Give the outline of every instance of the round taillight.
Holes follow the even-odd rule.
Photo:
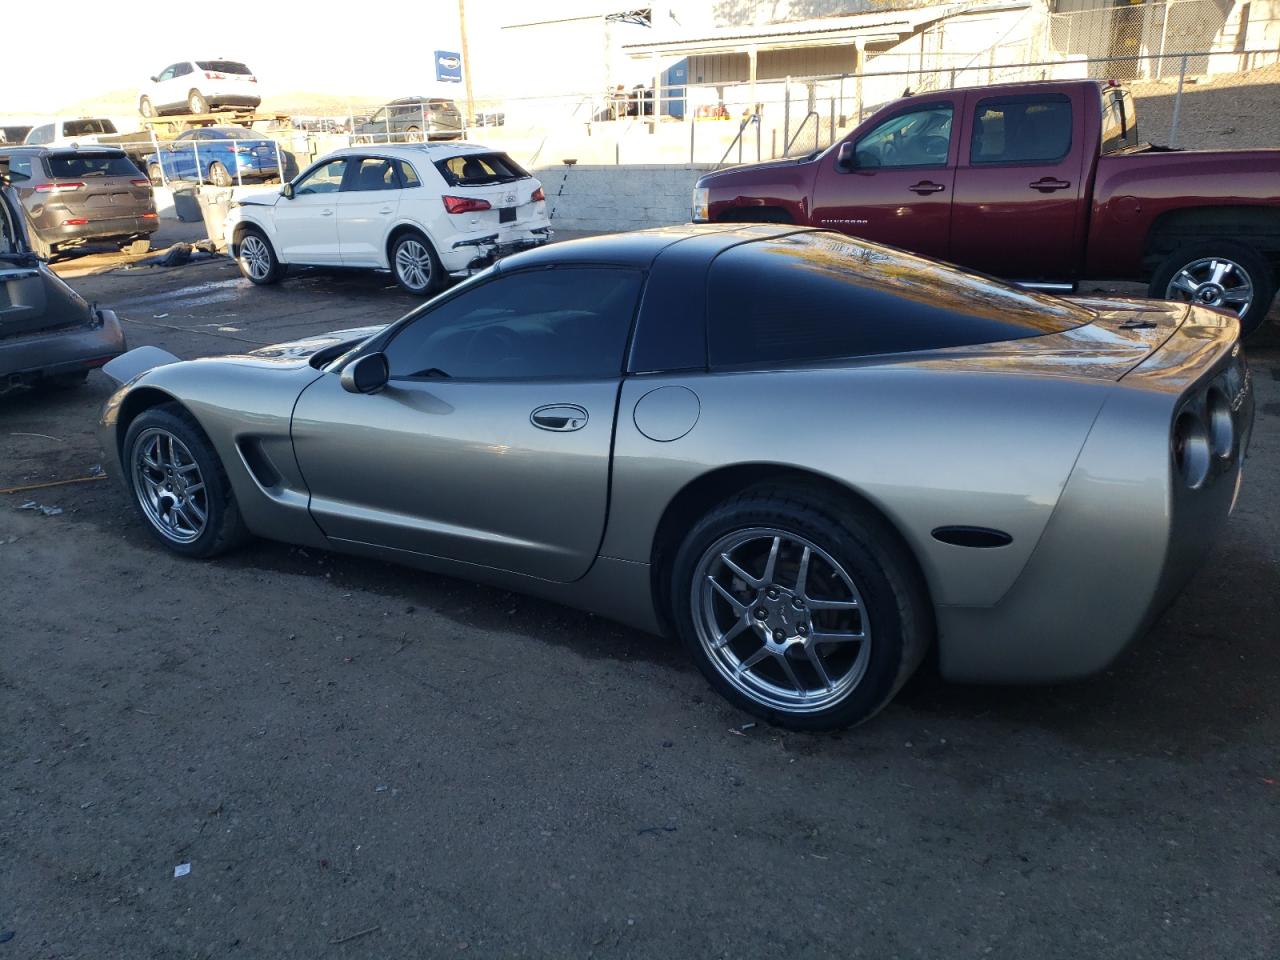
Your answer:
[[[1229,459],[1233,453],[1234,443],[1234,425],[1230,403],[1225,393],[1215,386],[1208,391],[1206,405],[1209,439],[1213,455],[1221,459]]]
[[[1185,410],[1179,414],[1174,423],[1172,439],[1173,460],[1187,485],[1194,489],[1199,488],[1205,481],[1208,475],[1211,455],[1207,430],[1203,419],[1192,410]]]

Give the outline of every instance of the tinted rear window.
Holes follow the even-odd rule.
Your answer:
[[[776,365],[790,362],[838,359],[1013,340],[1058,332],[1091,322],[1093,313],[1069,302],[1012,287],[994,279],[967,273],[888,248],[865,244],[834,234],[813,232],[734,247],[717,257],[709,271],[709,346],[711,367]]]
[[[56,178],[81,178],[114,176],[135,178],[140,176],[140,171],[126,155],[111,153],[94,154],[81,151],[75,154],[56,154],[45,157],[45,165],[50,176]]]
[[[509,182],[531,176],[505,153],[473,153],[437,161],[435,165],[450,186],[478,186]]]
[[[197,65],[201,70],[238,75],[250,75],[252,71],[245,65],[238,62],[219,60],[211,61],[196,61]]]
[[[82,120],[63,121],[63,135],[69,137],[99,134],[112,134],[117,132],[113,123],[106,119],[82,119]]]
[[[970,161],[975,164],[1026,163],[1055,162],[1064,158],[1070,150],[1073,118],[1071,104],[1067,97],[1055,94],[979,101],[975,111]]]

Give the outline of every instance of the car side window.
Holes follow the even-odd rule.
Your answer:
[[[857,141],[855,147],[856,166],[860,169],[929,166],[945,165],[948,159],[952,132],[953,106],[948,103],[927,106],[889,118]]]
[[[172,65],[164,69],[158,76],[157,82],[164,82],[173,79],[176,67]]]
[[[24,175],[28,178],[32,178],[33,174],[33,169],[32,162],[30,157],[20,157],[16,156],[10,158],[10,167],[11,173]]]
[[[1018,164],[1058,162],[1067,156],[1071,146],[1073,117],[1070,99],[1063,95],[1043,95],[1039,96],[982,100],[975,107],[970,156],[970,164]]]
[[[403,188],[409,188],[421,186],[421,182],[412,164],[406,161],[397,160],[395,162],[399,170],[401,182]]]
[[[335,193],[340,190],[347,164],[346,159],[338,159],[314,168],[300,179],[294,189],[295,196]]]
[[[430,309],[397,333],[385,350],[392,379],[443,378],[478,380],[603,379],[621,376],[626,346],[642,282],[640,271],[606,267],[573,267],[521,271],[470,288]]]
[[[28,136],[27,142],[31,144],[44,144],[53,141],[54,125],[46,124],[35,128]]]
[[[190,63],[176,64],[174,70],[174,78],[188,75],[192,73],[192,68]]]
[[[375,191],[400,189],[400,184],[394,162],[390,159],[374,157],[352,158],[351,171],[343,187],[344,192]]]

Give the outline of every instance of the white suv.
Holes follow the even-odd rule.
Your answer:
[[[347,147],[322,158],[278,191],[239,194],[225,221],[224,240],[246,278],[259,285],[278,281],[286,264],[389,269],[403,288],[417,295],[433,294],[449,275],[463,276],[510,252],[544,244],[551,237],[545,199],[540,183],[504,153],[471,143],[427,144]]]
[[[228,59],[175,62],[150,79],[150,85],[139,92],[139,112],[146,118],[168,113],[207,114],[212,110],[225,107],[254,109],[260,105],[261,98],[256,77],[245,64]]]

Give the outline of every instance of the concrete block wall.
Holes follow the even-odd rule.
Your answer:
[[[558,164],[536,168],[533,173],[542,183],[547,197],[553,230],[617,232],[689,222],[692,190],[698,178],[711,169],[712,165],[636,165],[614,166],[579,165],[567,166]]]

